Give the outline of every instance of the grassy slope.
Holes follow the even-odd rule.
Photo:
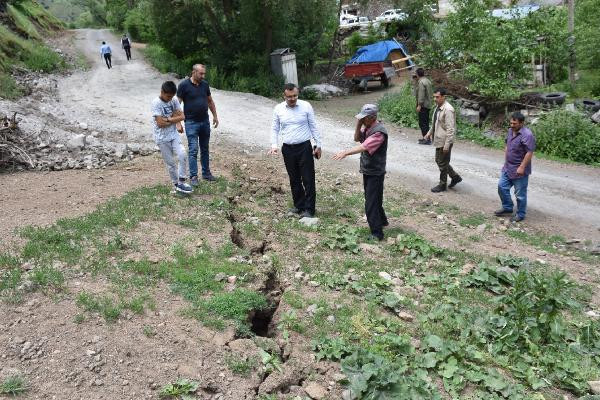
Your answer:
[[[9,4],[0,24],[0,97],[11,98],[19,97],[20,91],[9,73],[13,65],[20,66],[33,70],[48,72],[61,68],[65,65],[59,56],[43,44],[42,38],[54,34],[62,28],[62,23],[46,11],[35,1],[27,0],[15,5]]]

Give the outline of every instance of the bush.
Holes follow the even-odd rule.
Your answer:
[[[23,61],[30,70],[36,71],[51,72],[65,68],[65,63],[61,56],[44,45],[35,44],[30,47],[30,52],[24,57]]]
[[[393,122],[405,127],[416,129],[418,128],[418,119],[416,111],[416,101],[411,84],[405,84],[398,93],[385,95],[379,102],[380,111],[382,115]]]
[[[534,132],[536,139],[537,149],[547,154],[587,164],[600,164],[600,127],[596,125],[586,117],[577,113],[561,110],[557,110],[546,114],[541,117],[534,127]]]
[[[8,99],[15,99],[21,96],[22,92],[15,81],[10,75],[0,72],[0,97]]]

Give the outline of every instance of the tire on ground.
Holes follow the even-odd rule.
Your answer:
[[[551,93],[544,93],[539,95],[540,99],[541,99],[542,103],[554,105],[559,105],[563,104],[566,98],[567,94],[563,92],[555,92]]]
[[[575,100],[575,106],[578,108],[588,111],[595,112],[599,110],[600,110],[600,100],[588,99],[579,99]]]

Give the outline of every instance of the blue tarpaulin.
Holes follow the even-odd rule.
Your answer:
[[[395,50],[400,50],[406,58],[408,56],[408,52],[404,46],[396,41],[392,40],[385,40],[387,41],[382,41],[369,45],[361,47],[348,62],[348,64],[358,63],[379,62],[387,60],[389,53]],[[411,60],[407,60],[410,66],[414,65]]]

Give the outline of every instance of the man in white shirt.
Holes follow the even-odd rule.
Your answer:
[[[284,101],[276,106],[273,113],[271,140],[271,149],[268,153],[275,156],[278,152],[279,137],[283,143],[281,150],[290,182],[294,207],[290,211],[303,217],[314,217],[315,211],[316,195],[314,161],[313,156],[318,159],[321,155],[321,138],[316,126],[313,109],[310,103],[298,99],[299,89],[294,83],[287,83],[284,88]],[[311,139],[315,140],[315,147],[311,147]]]

